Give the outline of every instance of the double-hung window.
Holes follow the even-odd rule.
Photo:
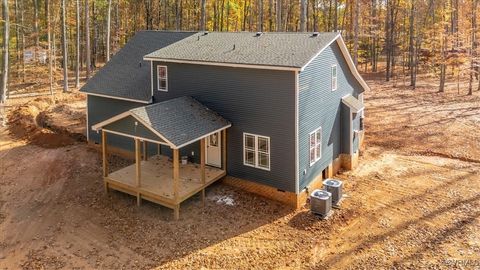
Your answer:
[[[168,91],[168,84],[167,71],[167,67],[165,66],[157,66],[157,87],[159,91]]]
[[[270,138],[265,136],[256,135],[254,134],[244,133],[244,165],[266,170],[270,170]]]
[[[336,90],[337,88],[337,67],[336,65],[332,65],[331,68],[331,87],[332,91]]]
[[[322,130],[323,129],[319,128],[318,129],[314,131],[309,134],[309,146],[310,166],[311,166],[319,160],[321,159],[322,135]]]

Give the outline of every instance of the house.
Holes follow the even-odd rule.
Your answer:
[[[205,187],[220,179],[227,183],[286,203],[296,207],[303,205],[310,191],[321,183],[322,178],[333,176],[339,168],[352,169],[357,163],[363,136],[363,92],[369,88],[359,74],[339,33],[268,33],[172,32],[144,31],[136,34],[81,90],[87,94],[88,109],[87,122],[89,143],[102,144],[105,186],[107,190],[114,189],[134,195],[139,204],[143,198],[171,208],[178,219],[180,203],[199,192],[204,200]],[[135,155],[135,164],[115,172],[109,172],[106,151]]]
[[[46,64],[48,56],[47,54],[48,50],[41,46],[31,46],[27,48],[26,47],[23,53],[24,61],[26,63],[32,63],[37,61],[42,64]]]

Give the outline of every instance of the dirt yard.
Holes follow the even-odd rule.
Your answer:
[[[207,205],[203,209],[197,196],[182,204],[180,221],[173,221],[171,210],[147,202],[137,208],[135,198],[118,192],[104,193],[102,182],[100,154],[85,145],[81,136],[83,96],[75,94],[65,95],[53,103],[41,98],[24,104],[19,102],[10,108],[9,123],[0,130],[0,269],[149,269],[153,268],[166,269],[274,269],[480,269],[480,115],[480,92],[470,96],[459,95],[452,90],[442,94],[436,92],[436,87],[424,82],[414,91],[402,86],[394,88],[371,75],[366,77],[372,90],[366,94],[366,146],[357,169],[337,175],[344,181],[347,196],[342,205],[328,221],[321,221],[306,209],[292,211],[280,204],[219,183],[207,190]],[[121,163],[121,159],[113,159],[113,165]]]

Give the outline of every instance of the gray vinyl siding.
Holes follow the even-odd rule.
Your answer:
[[[94,143],[101,144],[101,133],[92,130],[92,126],[98,123],[108,119],[136,107],[144,106],[146,104],[110,98],[89,95],[87,96],[88,108],[88,125],[89,140]],[[134,147],[133,139],[113,134],[108,134],[108,139],[109,145],[130,151],[133,151]]]
[[[348,153],[349,147],[344,144],[349,141],[348,128],[349,111],[344,111],[341,98],[349,93],[358,96],[357,91],[361,91],[361,87],[352,74],[336,42],[334,42],[328,47],[307,66],[299,75],[299,132],[298,136],[299,144],[299,190],[301,190],[318,175],[337,157],[342,153]],[[322,126],[322,158],[310,167],[309,156],[309,133]],[[337,65],[337,90],[331,91],[331,65]],[[347,117],[347,121],[345,124],[345,117]]]
[[[227,173],[232,176],[241,178],[268,185],[283,190],[295,192],[295,74],[291,71],[279,71],[256,69],[236,68],[213,66],[155,62],[154,67],[154,103],[182,96],[191,96],[219,114],[232,123],[232,127],[227,130]],[[270,137],[271,153],[271,167],[269,171],[243,165],[243,132]],[[156,68],[157,64],[167,66],[168,70],[168,92],[158,91]]]
[[[104,127],[107,130],[113,131],[140,137],[151,140],[164,142],[163,140],[142,124],[137,121],[133,116],[128,116],[124,118],[109,124]],[[134,124],[137,123],[137,125]]]

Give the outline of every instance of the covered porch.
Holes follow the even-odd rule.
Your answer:
[[[112,189],[136,196],[138,206],[143,199],[156,203],[174,210],[174,219],[179,219],[180,203],[200,192],[202,201],[205,202],[205,188],[226,175],[226,150],[227,128],[232,125],[220,116],[190,97],[182,97],[131,110],[94,125],[93,129],[102,133],[103,178],[106,191]],[[135,163],[113,172],[109,170],[108,161],[108,134],[114,134],[131,138],[134,142]],[[189,162],[180,162],[180,149],[200,140],[200,164]],[[220,163],[216,166],[210,166],[206,164],[206,150],[210,146],[213,138],[221,150],[219,154]],[[172,157],[161,155],[160,145],[169,146],[172,150]],[[154,155],[148,156],[147,147],[152,144],[158,145],[158,152]]]

